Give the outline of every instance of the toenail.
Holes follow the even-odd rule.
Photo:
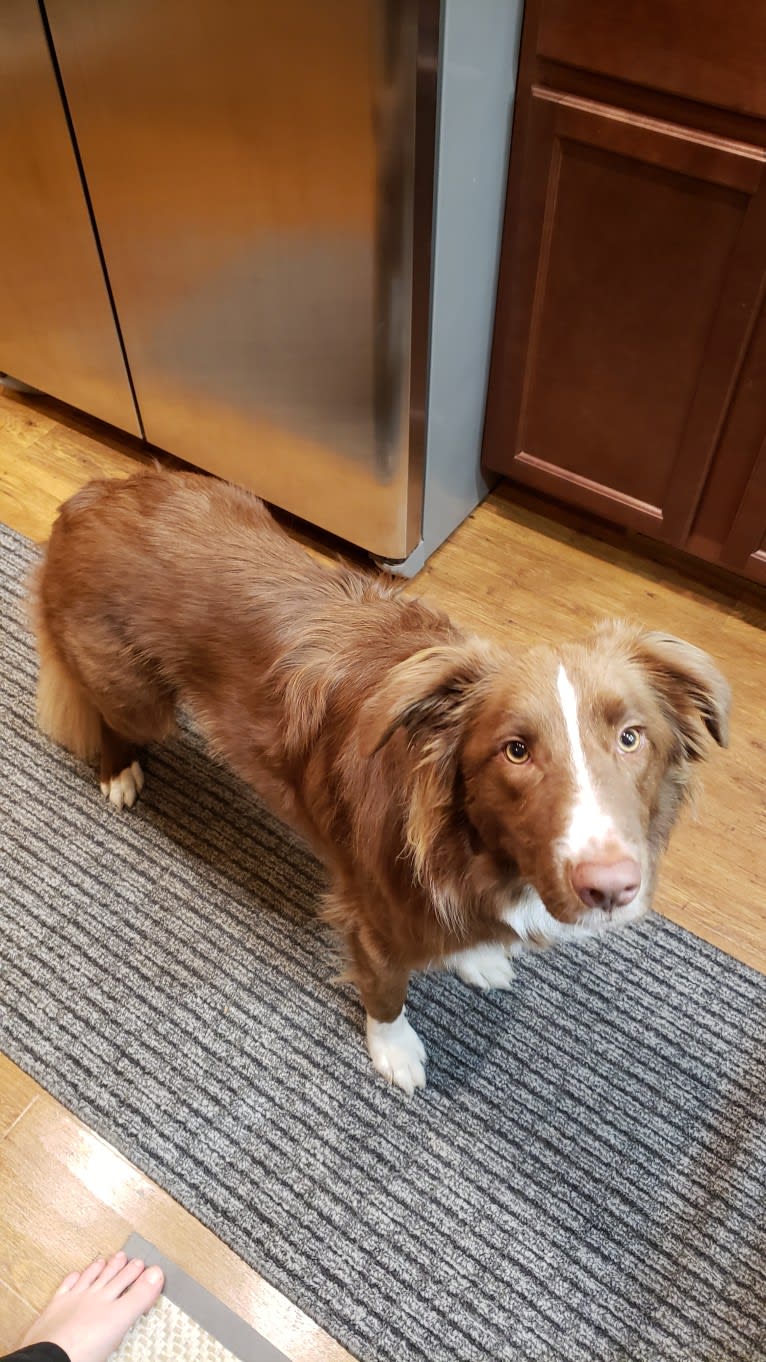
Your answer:
[[[156,1266],[147,1269],[146,1276],[147,1281],[152,1285],[156,1285],[161,1283],[163,1279],[163,1275],[161,1269]]]

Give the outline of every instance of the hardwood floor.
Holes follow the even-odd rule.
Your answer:
[[[554,522],[508,492],[494,493],[425,567],[411,588],[442,604],[472,628],[520,642],[576,636],[603,615],[629,616],[691,639],[714,653],[733,684],[735,706],[732,747],[709,764],[695,819],[686,817],[667,856],[656,902],[657,910],[758,969],[766,969],[764,886],[766,831],[766,707],[762,701],[766,668],[766,609],[752,590],[731,580],[701,584],[673,565],[650,560],[625,541],[594,540],[572,523]],[[297,1362],[337,1362],[348,1355],[161,1190],[11,1063],[0,1056],[0,1349],[9,1347],[67,1270],[119,1245],[137,1229]],[[148,458],[138,443],[44,398],[20,394],[0,386],[0,519],[37,541],[45,539],[58,503],[91,476],[126,475]]]

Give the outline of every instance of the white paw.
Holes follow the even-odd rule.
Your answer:
[[[423,1088],[426,1084],[425,1066],[426,1052],[421,1040],[406,1018],[403,1010],[393,1023],[378,1022],[368,1015],[367,1020],[367,1044],[373,1067],[390,1083],[399,1087],[411,1096],[416,1088]]]
[[[446,965],[466,984],[479,989],[510,989],[514,975],[514,970],[505,947],[499,943],[480,945],[450,957]]]
[[[134,761],[131,766],[125,768],[108,782],[101,782],[101,791],[117,809],[132,808],[144,786],[144,774],[138,761]]]
[[[505,949],[506,953],[511,959],[515,959],[522,955],[530,953],[533,948],[527,943],[521,940],[517,940],[506,945]]]

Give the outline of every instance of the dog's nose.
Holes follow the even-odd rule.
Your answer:
[[[641,884],[641,869],[633,858],[624,858],[617,861],[590,860],[575,864],[571,874],[571,882],[576,893],[586,907],[609,911],[630,904],[636,896]]]

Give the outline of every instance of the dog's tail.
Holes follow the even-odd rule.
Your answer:
[[[100,719],[98,710],[77,678],[68,666],[48,628],[40,597],[40,585],[44,568],[41,564],[35,571],[30,583],[30,610],[39,656],[39,673],[37,691],[37,718],[40,729],[44,734],[82,759],[93,761],[100,751]]]

